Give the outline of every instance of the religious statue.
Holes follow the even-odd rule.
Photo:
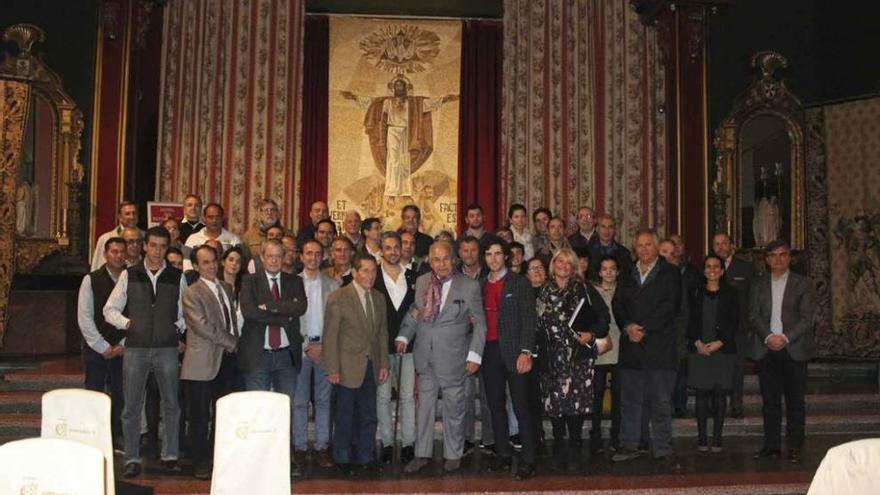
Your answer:
[[[760,166],[760,178],[762,186],[762,191],[756,204],[753,225],[753,232],[755,240],[757,246],[765,246],[771,242],[778,239],[781,233],[783,223],[778,199],[781,192],[782,165],[776,162],[774,172],[776,190],[771,192],[771,187],[766,166]]]
[[[384,195],[394,197],[413,196],[412,176],[431,154],[433,150],[433,132],[431,112],[441,107],[443,103],[457,100],[459,95],[447,95],[433,98],[418,96],[409,96],[413,89],[412,83],[403,75],[396,75],[387,85],[393,96],[377,97],[368,97],[356,95],[349,91],[342,91],[341,95],[345,98],[357,102],[366,112],[364,120],[365,132],[369,138],[371,153],[377,168],[385,177]]]

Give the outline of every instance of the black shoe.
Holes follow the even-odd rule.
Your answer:
[[[513,449],[518,452],[522,450],[522,445],[521,438],[519,434],[515,434],[517,435],[512,435],[510,438],[510,443]]]
[[[323,449],[315,451],[315,457],[319,466],[320,467],[326,469],[332,468],[335,464],[333,460],[332,456],[328,448]]]
[[[534,477],[536,473],[536,467],[534,463],[530,464],[521,464],[517,470],[514,476],[517,481],[522,481]]]
[[[353,466],[350,464],[344,463],[346,464],[336,464],[337,467],[341,473],[347,476],[353,476],[355,473]]]
[[[601,455],[605,453],[604,442],[600,439],[591,439],[590,444],[590,454],[593,456]]]
[[[475,446],[475,442],[465,440],[462,455],[462,457],[469,455],[474,449]]]
[[[487,444],[480,444],[480,449],[483,454],[490,456],[494,456],[498,454],[497,448],[495,444],[491,444],[485,445]]]
[[[393,446],[386,446],[381,449],[380,459],[383,464],[390,464],[393,460],[394,454],[394,450]]]
[[[292,460],[290,466],[290,476],[293,477],[300,477],[302,474],[300,467],[300,466],[297,462]]]
[[[210,463],[204,462],[206,463],[200,463],[194,466],[193,470],[193,474],[196,479],[203,480],[210,480],[212,476],[212,467]]]
[[[307,450],[294,450],[292,457],[293,462],[297,464],[307,464],[309,455]]]
[[[626,448],[620,448],[612,457],[612,462],[623,462],[638,458],[644,454],[639,450],[634,450]]]
[[[790,449],[787,455],[787,459],[790,463],[795,464],[799,464],[801,461],[801,453],[799,449]]]
[[[353,466],[355,473],[362,475],[378,474],[382,474],[383,468],[381,464],[374,462],[364,464],[357,464]]]
[[[123,474],[124,478],[133,478],[138,477],[141,473],[141,464],[137,462],[133,462],[125,465]]]
[[[729,417],[736,419],[741,419],[744,417],[744,413],[742,409],[740,408],[736,408],[738,409],[731,409],[730,414],[729,412]]]
[[[502,457],[498,456],[490,464],[488,470],[491,472],[509,472],[512,466],[512,459],[509,457]]]
[[[679,408],[675,408],[674,413],[674,417],[677,418],[685,418],[687,417],[687,413],[686,409]]]
[[[166,473],[173,474],[177,474],[182,473],[182,469],[180,465],[177,460],[167,460],[162,462],[163,468]]]
[[[401,460],[402,464],[405,464],[412,460],[415,456],[414,451],[414,447],[410,445],[411,446],[406,446],[401,449]]]
[[[655,463],[660,467],[665,468],[676,469],[680,469],[681,467],[676,456],[672,453],[667,454],[655,457]]]
[[[763,448],[753,454],[753,459],[757,460],[762,459],[779,459],[781,455],[780,450],[774,449]]]
[[[646,454],[650,452],[651,450],[650,446],[648,442],[640,442],[637,448],[637,451],[641,454]]]

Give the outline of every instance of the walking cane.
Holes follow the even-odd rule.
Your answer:
[[[398,444],[398,427],[400,410],[401,392],[401,385],[402,367],[404,354],[398,354],[397,378],[396,382],[397,394],[397,399],[395,407],[395,414],[393,430],[393,442],[394,458],[398,461],[400,461],[400,448]]]

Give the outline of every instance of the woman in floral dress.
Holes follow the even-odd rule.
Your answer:
[[[553,425],[554,443],[554,467],[576,469],[581,447],[581,433],[586,415],[591,412],[593,400],[592,380],[595,357],[594,340],[603,337],[608,333],[608,311],[601,297],[592,286],[585,286],[578,273],[578,258],[571,249],[563,248],[552,258],[548,283],[539,291],[538,302],[537,342],[541,343],[537,351],[540,362],[539,373],[543,406]],[[572,325],[572,319],[579,305],[582,305]],[[562,440],[568,436],[567,446]]]

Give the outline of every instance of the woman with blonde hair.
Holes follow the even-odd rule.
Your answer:
[[[554,445],[554,468],[576,469],[581,449],[581,433],[586,415],[592,411],[593,397],[592,385],[595,356],[595,339],[606,337],[608,330],[608,311],[601,297],[592,286],[585,285],[578,269],[578,258],[570,248],[560,248],[550,262],[550,275],[546,284],[539,290],[537,303],[538,307],[537,335],[540,385],[543,406],[553,425]],[[562,442],[567,433],[567,445]]]

